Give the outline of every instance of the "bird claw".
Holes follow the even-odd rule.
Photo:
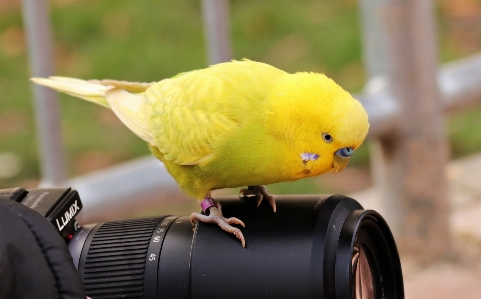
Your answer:
[[[274,212],[276,212],[276,205],[274,197],[269,194],[268,191],[267,187],[263,186],[249,186],[248,189],[242,189],[240,190],[240,194],[245,197],[253,196],[256,197],[257,203],[257,207],[259,207],[261,203],[264,199],[272,206]]]
[[[195,224],[195,221],[200,221],[206,223],[214,223],[218,225],[222,229],[227,232],[235,235],[241,242],[243,247],[245,247],[245,239],[240,229],[232,226],[234,224],[240,225],[245,228],[245,224],[239,219],[235,217],[225,218],[222,214],[220,210],[220,205],[218,202],[217,207],[211,207],[209,210],[209,215],[205,215],[195,212],[190,216],[190,220],[193,225]]]

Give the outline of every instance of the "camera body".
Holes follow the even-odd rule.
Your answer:
[[[275,214],[268,204],[257,206],[254,200],[232,197],[215,198],[222,206],[224,214],[242,219],[246,225],[243,232],[247,242],[246,248],[242,247],[234,236],[226,233],[213,224],[197,223],[193,228],[188,216],[178,216],[166,215],[153,218],[113,221],[79,227],[75,219],[82,206],[78,192],[69,188],[30,189],[13,188],[0,190],[0,197],[15,200],[39,212],[54,225],[67,243],[74,263],[82,279],[88,296],[92,298],[189,298],[193,299],[216,298],[304,298],[338,299],[369,298],[395,299],[404,298],[404,292],[400,260],[394,240],[387,224],[377,212],[365,209],[354,199],[340,195],[288,195],[276,196],[277,210]]]
[[[18,187],[16,188],[0,189],[0,197],[10,199],[20,203],[36,211],[52,223],[64,240],[68,243],[75,233],[80,228],[75,218],[83,206],[77,191],[70,188],[52,188],[26,189]]]

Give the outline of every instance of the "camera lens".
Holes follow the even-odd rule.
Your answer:
[[[220,229],[217,225],[201,223],[192,228],[188,216],[166,216],[149,219],[118,221],[84,226],[74,237],[68,247],[83,279],[88,296],[92,298],[322,298],[404,298],[402,275],[398,253],[391,232],[382,217],[374,211],[364,209],[353,199],[339,195],[307,196],[276,196],[277,212],[273,212],[269,205],[261,205],[258,209],[253,200],[230,197],[219,199],[224,215],[235,216],[243,220],[247,226],[242,230],[246,240],[246,248],[242,247],[238,239]]]
[[[373,279],[372,275],[373,275],[370,262],[368,258],[368,250],[362,245],[356,243],[353,250],[352,265],[352,272],[354,283],[354,293],[356,299],[369,298],[375,298],[374,292],[375,288]]]

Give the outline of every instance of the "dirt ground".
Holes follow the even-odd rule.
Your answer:
[[[451,263],[442,263],[423,269],[418,269],[403,265],[404,279],[406,299],[450,299],[454,298],[465,299],[477,299],[481,298],[481,267],[457,262]]]

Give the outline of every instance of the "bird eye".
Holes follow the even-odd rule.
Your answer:
[[[354,150],[353,149],[349,147],[344,147],[346,148],[342,148],[336,151],[335,154],[339,156],[344,158],[348,158],[352,156],[354,152]]]
[[[322,137],[325,142],[330,143],[334,140],[333,139],[332,136],[328,133],[322,133]]]

